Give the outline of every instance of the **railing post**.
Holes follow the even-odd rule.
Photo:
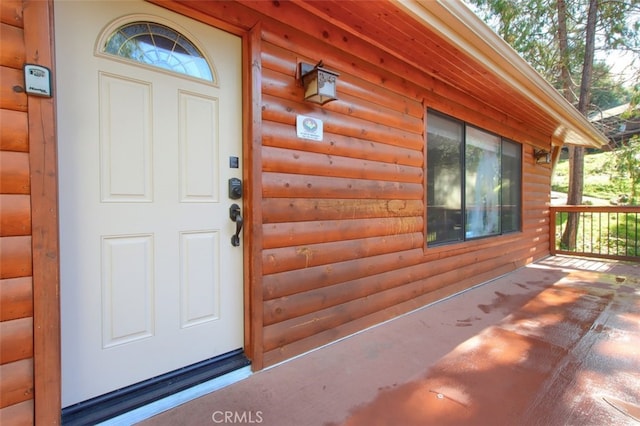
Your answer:
[[[549,234],[550,254],[554,256],[556,255],[556,237],[555,239],[556,231],[556,210],[552,207],[550,207],[550,213]]]

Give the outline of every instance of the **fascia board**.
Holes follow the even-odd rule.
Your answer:
[[[395,0],[395,2],[418,21],[437,33],[457,48],[480,61],[493,74],[520,93],[528,100],[549,113],[559,124],[552,136],[553,141],[599,148],[609,141],[574,107],[518,54],[513,48],[494,32],[461,1],[453,0]]]

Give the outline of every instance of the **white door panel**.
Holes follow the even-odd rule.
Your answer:
[[[242,347],[243,341],[243,285],[242,248],[230,246],[235,227],[229,218],[228,178],[241,176],[241,168],[229,169],[229,156],[241,157],[241,43],[239,38],[141,1],[56,1],[55,8],[61,252],[62,363],[63,406],[70,405]],[[217,85],[191,78],[95,54],[95,47],[102,30],[115,20],[130,15],[142,20],[157,20],[192,38],[214,63]]]

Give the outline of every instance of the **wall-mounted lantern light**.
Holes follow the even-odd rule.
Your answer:
[[[550,164],[551,162],[551,154],[549,151],[543,150],[535,150],[534,148],[534,157],[537,164]]]
[[[316,66],[304,63],[299,63],[299,73],[304,89],[304,100],[316,103],[321,105],[337,99],[336,94],[336,90],[338,73],[323,68],[323,64],[321,60]]]

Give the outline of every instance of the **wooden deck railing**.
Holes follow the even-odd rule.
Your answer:
[[[640,261],[640,206],[565,206],[550,206],[551,221],[550,232],[551,254],[566,254],[624,260]],[[575,247],[565,247],[562,243],[562,237],[570,214],[578,214],[579,222]]]

